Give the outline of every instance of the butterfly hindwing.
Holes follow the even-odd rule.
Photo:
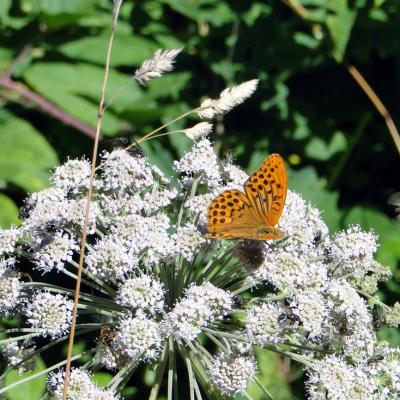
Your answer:
[[[246,196],[249,200],[254,211],[255,217],[263,223],[273,227],[277,224],[282,213],[286,198],[287,186],[286,170],[283,158],[278,154],[273,154],[266,158],[258,170],[248,179],[244,185]]]
[[[257,228],[257,224],[252,215],[249,202],[245,195],[238,190],[233,189],[225,191],[219,195],[213,200],[208,209],[208,237],[215,238],[223,238],[227,239],[240,237],[247,231],[255,232]]]

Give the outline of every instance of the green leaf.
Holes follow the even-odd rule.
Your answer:
[[[106,387],[113,377],[113,375],[109,373],[99,371],[101,372],[96,372],[92,377],[92,379],[99,387],[104,388]]]
[[[115,38],[113,44],[111,62],[111,66],[128,65],[139,65],[146,59],[150,58],[158,47],[155,43],[147,39],[137,36],[119,33]],[[74,60],[85,60],[103,65],[104,63],[109,35],[109,31],[106,31],[97,36],[85,37],[78,40],[69,42],[57,48],[57,50]]]
[[[26,122],[17,118],[13,118],[3,123],[0,133],[0,178],[12,183],[20,187],[29,192],[39,190],[48,185],[49,169],[58,164],[57,155],[42,135]]]
[[[321,216],[332,232],[340,229],[340,223],[341,213],[338,208],[337,204],[338,198],[338,192],[329,192],[326,187],[326,180],[319,178],[314,168],[310,167],[306,167],[298,171],[290,171],[289,176],[289,189],[290,189],[301,194],[304,199],[311,202],[311,203],[322,211]]]
[[[334,58],[340,63],[343,59],[347,45],[350,38],[350,34],[358,12],[349,8],[347,0],[330,0],[329,3],[332,9],[333,13],[328,16],[326,20],[326,24],[330,33],[331,38],[334,45],[333,52]]]
[[[45,392],[46,384],[46,375],[44,374],[32,380],[14,388],[6,392],[7,400],[39,400]],[[21,374],[18,373],[18,371],[11,371],[6,377],[4,382],[4,386],[7,386],[16,382],[22,379],[26,378],[43,370],[47,367],[40,357],[36,357],[35,360],[35,366],[34,370],[25,372]]]
[[[345,150],[347,146],[347,141],[345,136],[343,132],[337,131],[333,135],[329,143],[327,143],[322,139],[318,137],[314,136],[308,143],[305,150],[307,156],[319,160],[325,161],[329,159],[336,153]]]
[[[83,14],[88,13],[93,10],[94,5],[99,2],[96,0],[87,0],[83,1],[79,0],[67,0],[69,1],[61,0],[21,0],[21,8],[24,12],[29,13],[43,13],[51,15],[64,14],[72,14],[79,15]]]
[[[78,119],[94,127],[97,119],[98,104],[104,72],[103,67],[79,63],[74,64],[53,62],[37,63],[24,72],[24,77],[33,88],[62,109]],[[111,98],[113,94],[119,92],[118,96],[112,104],[109,110],[121,111],[130,108],[142,98],[142,91],[136,83],[126,75],[110,70],[107,99]],[[103,121],[103,134],[114,135],[127,123],[109,111]]]
[[[167,4],[174,10],[184,15],[189,18],[197,21],[202,20],[206,21],[216,26],[222,26],[222,25],[233,21],[236,17],[235,13],[229,7],[227,3],[216,0],[162,0],[162,2]]]
[[[18,215],[18,208],[12,200],[7,196],[1,193],[0,194],[0,226],[4,228],[9,228],[13,224],[19,224],[20,222]]]

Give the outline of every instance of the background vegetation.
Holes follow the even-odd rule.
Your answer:
[[[213,139],[219,152],[231,152],[248,172],[253,171],[268,153],[280,152],[289,164],[289,186],[323,210],[325,220],[334,232],[355,222],[380,234],[379,261],[392,267],[394,279],[382,289],[382,295],[390,305],[400,293],[400,231],[393,208],[386,201],[399,187],[399,155],[382,118],[348,71],[347,62],[358,68],[392,114],[395,123],[399,123],[400,5],[397,1],[374,0],[287,0],[278,1],[204,0],[124,0],[112,57],[112,67],[108,98],[122,85],[128,85],[109,107],[104,123],[102,146],[106,146],[106,140],[119,136],[138,137],[198,104],[201,96],[215,96],[227,86],[257,77],[261,80],[256,96],[216,123]],[[110,0],[0,0],[0,225],[5,227],[18,223],[18,210],[27,192],[39,190],[48,185],[49,170],[67,159],[90,154],[111,16],[112,4]],[[303,398],[303,390],[299,373],[277,356],[260,350],[261,377],[278,399]],[[144,90],[129,77],[137,66],[157,49],[184,47],[175,71],[155,80]],[[152,141],[145,149],[148,155],[169,174],[173,174],[170,163],[191,145],[185,138],[171,135],[163,140]],[[7,394],[10,400],[41,398],[44,382]],[[148,368],[126,393],[127,397],[152,381],[152,370]],[[400,334],[394,330],[382,329],[379,334],[394,345],[400,345]],[[99,372],[97,379],[106,381],[110,375]],[[46,359],[38,361],[36,368],[45,368]],[[17,373],[7,379],[18,379]]]

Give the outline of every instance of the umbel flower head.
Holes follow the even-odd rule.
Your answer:
[[[267,393],[257,376],[258,367],[254,349],[265,348],[303,364],[307,372],[306,387],[310,399],[399,399],[399,349],[384,346],[377,340],[373,314],[383,315],[381,323],[396,327],[400,320],[398,303],[391,308],[376,298],[377,283],[390,277],[388,269],[373,260],[379,241],[374,233],[355,226],[331,235],[318,210],[290,189],[278,226],[287,236],[276,242],[207,239],[205,235],[208,204],[222,191],[232,188],[241,190],[247,175],[230,160],[219,160],[207,135],[212,126],[206,122],[181,131],[193,140],[193,148],[173,163],[175,178],[167,176],[140,151],[119,149],[103,152],[94,181],[83,272],[82,289],[79,299],[76,333],[89,346],[74,357],[74,363],[83,358],[85,363],[71,371],[68,399],[120,399],[118,393],[134,373],[149,364],[156,370],[150,397],[154,399],[188,380],[189,386],[178,388],[188,398],[233,398],[237,395],[245,395],[249,384],[257,384]],[[6,318],[20,317],[21,326],[12,330],[0,350],[13,368],[20,368],[38,352],[52,351],[58,359],[48,379],[49,393],[61,400],[64,380],[62,346],[71,328],[73,291],[68,289],[77,277],[80,238],[88,191],[89,163],[84,160],[69,160],[53,172],[51,187],[30,195],[23,208],[23,222],[20,227],[0,231],[0,314]],[[259,81],[252,80],[223,91],[217,99],[205,101],[192,112],[206,119],[230,111],[253,93]],[[157,53],[137,71],[137,78],[142,84],[172,68],[176,52]],[[109,369],[114,375],[107,388],[99,389],[91,375],[102,368]],[[186,377],[180,381],[178,376],[184,368]],[[23,262],[25,273],[18,271]],[[9,389],[0,388],[0,395]]]

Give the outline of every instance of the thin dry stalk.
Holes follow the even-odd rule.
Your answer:
[[[362,89],[367,96],[373,104],[384,120],[390,133],[397,150],[400,155],[400,136],[395,124],[389,112],[385,106],[375,92],[357,69],[355,66],[344,60],[344,64],[350,74]]]
[[[399,154],[400,154],[400,136],[395,124],[388,110],[375,92],[356,67],[343,58],[342,64],[343,63],[349,73],[358,84],[370,100],[376,109],[383,118]],[[309,20],[309,13],[301,4],[298,0],[281,0],[284,4],[290,8],[298,15],[305,20]],[[314,32],[317,24],[313,23],[312,26]]]
[[[80,250],[79,265],[75,290],[73,314],[69,339],[65,376],[63,392],[63,400],[67,399],[68,388],[70,375],[71,362],[76,324],[79,297],[85,250],[90,209],[93,191],[93,184],[95,175],[97,158],[98,145],[104,112],[104,106],[106,89],[109,75],[111,52],[114,37],[116,29],[118,16],[121,2],[115,2],[114,12],[111,32],[107,50],[105,69],[104,77],[101,92],[101,98],[99,103],[99,107],[95,139],[93,147],[93,151],[91,165],[91,171],[84,222],[82,232]]]

